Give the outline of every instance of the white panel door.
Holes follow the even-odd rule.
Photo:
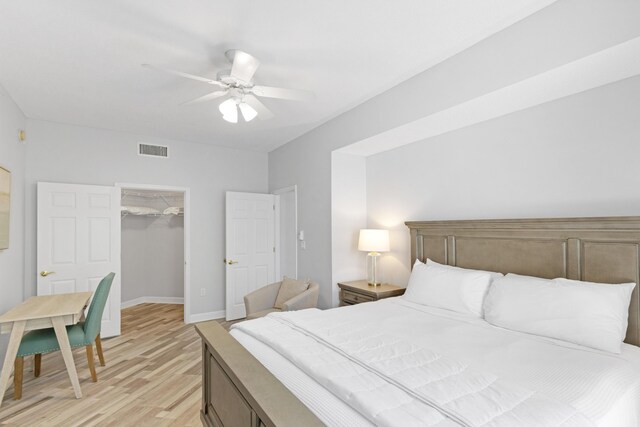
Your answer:
[[[111,272],[116,273],[103,315],[101,330],[101,337],[120,335],[120,190],[114,187],[39,182],[37,188],[38,197],[37,214],[37,295],[47,295],[88,291],[95,291],[101,279]]]
[[[276,239],[277,249],[279,249],[280,263],[279,275],[297,279],[297,247],[298,243],[297,232],[297,219],[296,192],[293,190],[284,192],[277,195],[279,206],[279,238]]]
[[[243,297],[254,290],[274,282],[275,268],[275,220],[274,209],[275,195],[266,194],[227,192],[226,199],[226,319],[231,320],[246,317]]]

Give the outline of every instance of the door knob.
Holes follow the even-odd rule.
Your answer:
[[[40,274],[42,277],[46,277],[47,276],[56,273],[52,271],[48,271],[44,270],[40,272]]]
[[[232,265],[238,263],[238,261],[228,260],[225,259],[225,261],[226,261],[228,265]]]

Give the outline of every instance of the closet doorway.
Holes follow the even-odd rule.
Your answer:
[[[190,314],[190,281],[189,266],[190,229],[189,188],[180,187],[140,184],[118,183],[121,194],[121,243],[122,309],[143,303],[184,304],[184,322],[189,324]]]

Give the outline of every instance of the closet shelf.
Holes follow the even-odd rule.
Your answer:
[[[121,195],[121,213],[122,217],[129,215],[152,217],[184,216],[184,208],[179,205],[184,198],[184,194],[171,192],[157,192],[135,191],[123,189]],[[153,199],[162,201],[167,206],[164,210],[155,203],[149,203],[158,209],[147,206],[147,200],[155,200]],[[123,201],[128,197],[128,202]]]
[[[121,216],[124,217],[128,215],[151,217],[176,216],[184,216],[184,208],[180,207],[170,207],[161,212],[158,210],[153,208],[140,206],[121,206]]]
[[[170,207],[166,208],[163,212],[164,215],[170,215],[183,216],[184,214],[184,208],[182,207],[177,207],[173,206],[175,207]]]

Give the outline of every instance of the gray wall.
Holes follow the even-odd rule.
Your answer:
[[[24,278],[24,226],[24,205],[25,155],[26,149],[25,144],[18,141],[18,129],[25,129],[26,123],[25,117],[20,110],[0,86],[0,165],[11,171],[11,200],[10,223],[10,237],[9,248],[5,250],[0,250],[0,313],[3,313],[23,300]],[[8,334],[0,335],[0,365],[3,361],[8,341]]]
[[[331,151],[503,87],[583,57],[640,35],[640,2],[628,0],[560,0],[550,6],[374,98],[335,118],[269,154],[269,187],[273,189],[297,184],[299,191],[299,225],[306,233],[307,249],[300,252],[299,266],[301,277],[314,277],[321,285],[320,306],[330,306],[332,292],[331,235]]]
[[[147,216],[125,215],[121,221],[121,240],[122,302],[126,302],[142,297],[184,297],[184,217],[171,215],[165,216]],[[121,204],[127,206],[149,207],[162,212],[168,207],[184,207],[184,198],[182,193],[163,193],[163,197],[154,197],[158,192],[125,189]]]
[[[41,181],[84,184],[113,185],[117,182],[187,187],[191,189],[191,314],[224,310],[224,267],[221,261],[224,257],[224,192],[232,191],[267,192],[267,154],[185,142],[143,137],[127,133],[58,124],[36,120],[28,120],[30,138],[27,147],[26,197],[26,269],[27,295],[35,294],[36,272],[35,228],[36,220],[36,182]],[[136,155],[139,141],[169,145],[170,159],[149,158]],[[206,296],[200,297],[200,288],[205,288]]]
[[[129,215],[122,219],[121,249],[122,293],[122,303],[142,297],[184,297],[184,218],[175,216],[152,217]]]
[[[358,251],[359,230],[367,227],[366,158],[339,152],[332,152],[331,197],[331,219],[332,235],[331,239],[332,271],[332,283],[345,281],[359,280],[367,277],[366,262],[366,253]],[[337,306],[339,302],[339,288],[334,286],[330,306]]]
[[[640,153],[640,76],[619,82],[390,151],[367,158],[367,209],[369,226],[389,228],[391,232],[392,252],[383,256],[381,264],[383,279],[406,286],[410,268],[409,236],[404,220],[415,220],[640,215],[640,174],[638,168]]]

